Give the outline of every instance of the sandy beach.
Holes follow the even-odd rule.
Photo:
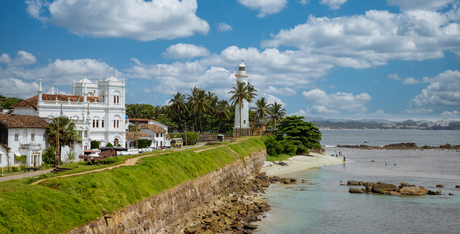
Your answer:
[[[316,153],[310,153],[310,155],[308,156],[301,155],[295,156],[284,161],[289,166],[282,166],[274,164],[270,162],[265,162],[264,166],[261,170],[261,172],[266,172],[268,176],[280,176],[288,174],[302,171],[307,170],[313,168],[324,166],[334,165],[343,163],[343,158],[338,156],[338,158],[329,155]]]

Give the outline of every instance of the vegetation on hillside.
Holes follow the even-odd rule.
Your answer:
[[[16,97],[7,97],[0,95],[0,106],[4,108],[2,109],[10,109],[12,105],[23,101],[24,100]]]
[[[45,181],[38,185],[32,185],[28,184],[32,179],[13,180],[0,183],[0,233],[62,233],[89,222],[101,216],[101,210],[106,210],[109,214],[137,202],[187,181],[210,172],[253,152],[263,150],[265,147],[261,139],[252,137],[238,144],[230,144],[224,147],[219,147],[198,153],[193,152],[194,148],[141,159],[138,165],[118,168],[101,172],[63,178],[56,178]]]

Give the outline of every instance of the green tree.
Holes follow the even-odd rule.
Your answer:
[[[181,114],[184,110],[185,112],[186,106],[185,99],[185,95],[184,95],[179,92],[178,91],[176,95],[173,95],[173,97],[169,102],[171,110],[175,112],[179,119],[179,121],[182,125]]]
[[[92,140],[91,143],[91,149],[99,149],[99,142],[95,140]]]
[[[216,112],[216,116],[218,117],[219,121],[217,132],[221,131],[220,130],[220,127],[222,120],[225,120],[230,118],[230,107],[227,101],[226,100],[222,100],[218,102]]]
[[[232,105],[239,105],[240,121],[240,130],[241,128],[241,109],[243,106],[244,101],[249,99],[248,86],[243,82],[238,82],[237,80],[237,85],[230,91],[227,93],[232,95],[230,99],[230,100],[232,103]]]
[[[286,114],[286,111],[283,107],[282,109],[282,104],[279,104],[276,102],[268,108],[270,117],[269,124],[270,125],[272,126],[272,129],[276,129],[278,123],[283,119]]]
[[[55,156],[55,148],[54,146],[50,146],[49,148],[43,151],[42,155],[42,159],[44,163],[49,164],[54,164]]]
[[[50,144],[56,148],[59,148],[59,153],[61,147],[67,145],[71,147],[77,142],[78,134],[77,130],[75,129],[75,125],[69,118],[62,116],[57,118],[56,118],[49,124],[48,137]],[[59,145],[57,145],[57,140],[58,130],[59,128]],[[59,154],[59,158],[54,162],[57,163],[61,162],[60,156]]]
[[[270,110],[269,110],[272,105],[268,103],[264,96],[256,101],[256,107],[249,108],[256,111],[254,113],[255,115],[255,121],[256,123],[260,123],[262,120],[265,125],[267,122],[267,116],[268,118],[271,114]]]
[[[68,153],[67,151],[68,162],[69,160],[72,164],[75,160],[76,158],[76,153],[74,149],[75,148],[71,148],[70,148]]]
[[[207,98],[206,92],[203,90],[199,90],[196,96],[192,105],[193,110],[195,114],[198,114],[200,121],[200,126],[201,132],[205,132],[203,131],[202,122],[202,114],[206,112],[207,112],[208,109],[210,105],[209,106],[209,101]]]
[[[274,136],[275,134],[277,140],[281,141],[285,139],[294,143],[297,148],[297,153],[301,153],[308,152],[307,148],[308,149],[320,149],[322,148],[320,143],[322,135],[318,128],[315,124],[308,122],[302,120],[304,116],[297,116],[289,116],[281,120],[278,126],[278,129],[274,131]]]
[[[20,102],[24,101],[25,100],[15,97],[5,97],[1,95],[0,96],[0,106],[1,106],[5,109],[10,109],[12,105],[14,105]]]
[[[108,142],[105,147],[114,147],[112,143]]]

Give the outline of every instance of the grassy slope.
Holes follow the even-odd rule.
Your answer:
[[[237,159],[254,151],[265,149],[263,142],[260,138],[250,138],[241,143],[213,149],[199,153],[195,153],[191,150],[178,151],[170,154],[144,158],[136,166],[124,167],[101,172],[73,177],[52,179],[45,181],[40,185],[29,185],[30,179],[17,180],[0,183],[0,233],[59,233],[69,231],[75,227],[87,223],[101,215],[101,210],[106,210],[110,213],[187,181],[215,170]]]

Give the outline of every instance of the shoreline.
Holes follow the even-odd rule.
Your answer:
[[[283,161],[288,165],[284,166],[279,165],[269,162],[265,162],[264,166],[260,171],[260,173],[265,172],[267,176],[280,176],[303,171],[314,168],[325,166],[335,165],[343,163],[343,158],[341,157],[336,158],[336,157],[325,154],[311,153],[307,156],[303,155],[298,155],[287,159]]]

